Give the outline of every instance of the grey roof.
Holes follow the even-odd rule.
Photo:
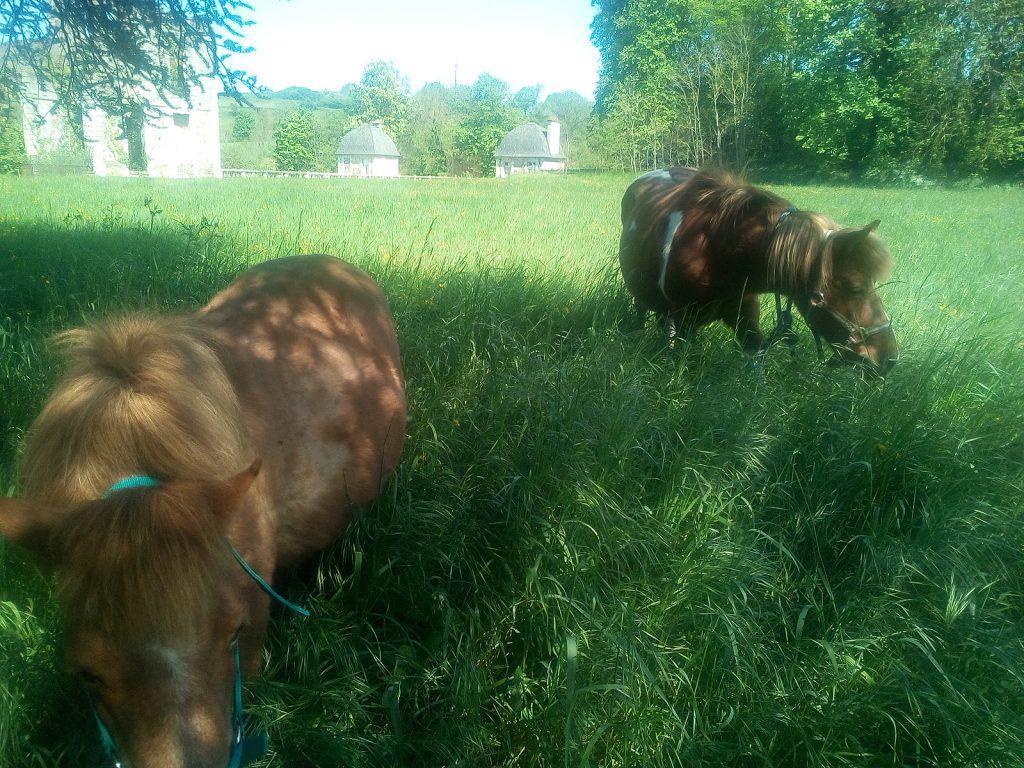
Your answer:
[[[534,122],[529,122],[514,129],[507,134],[499,145],[495,153],[495,157],[506,157],[513,158],[522,157],[563,159],[563,155],[552,155],[549,148],[546,132],[541,126]]]
[[[338,155],[366,155],[384,157],[400,157],[400,154],[394,142],[383,129],[380,123],[368,123],[359,126],[346,134],[340,140],[337,152]]]

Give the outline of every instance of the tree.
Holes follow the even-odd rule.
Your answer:
[[[545,99],[533,112],[533,116],[536,121],[542,123],[552,115],[556,116],[561,124],[561,150],[567,157],[571,167],[579,167],[581,155],[585,150],[585,141],[588,125],[595,105],[591,101],[575,91],[565,91],[549,94]]]
[[[511,106],[521,111],[524,115],[528,115],[536,108],[542,86],[538,85],[524,87],[517,91],[511,101]]]
[[[234,123],[232,129],[232,138],[236,141],[243,141],[250,138],[255,127],[256,121],[255,112],[251,109],[245,108],[236,110],[234,117]]]
[[[357,119],[363,123],[380,121],[391,136],[401,135],[406,129],[409,112],[409,84],[392,63],[379,60],[374,60],[364,69],[361,79],[354,92],[354,98]]]
[[[459,161],[465,171],[475,175],[492,175],[495,161],[494,154],[503,137],[515,126],[517,113],[509,103],[508,84],[487,73],[482,73],[472,87],[470,106],[456,134],[456,148],[460,156]]]
[[[608,156],[626,167],[680,162],[744,167],[749,162],[796,167],[829,174],[893,179],[952,174],[1024,175],[1024,16],[1020,0],[593,0],[597,9],[591,37],[602,58],[595,111],[598,136]]]
[[[299,110],[288,115],[283,119],[274,134],[274,145],[273,154],[278,170],[295,171],[308,171],[314,168],[316,153],[316,134],[311,113],[306,110]]]
[[[20,173],[27,159],[26,155],[21,122],[21,112],[15,99],[5,98],[6,95],[0,87],[0,174],[16,174]]]
[[[148,0],[144,3],[113,0],[0,0],[0,89],[19,96],[24,86],[22,72],[27,70],[54,89],[59,107],[77,114],[86,105],[98,106],[111,114],[123,114],[138,101],[136,94],[139,83],[150,83],[158,102],[176,97],[188,101],[190,87],[212,72],[229,92],[237,92],[239,85],[253,86],[253,79],[225,64],[227,54],[246,50],[240,45],[241,29],[250,22],[241,13],[250,7],[242,0]],[[149,111],[159,107],[155,104],[143,107]],[[72,120],[71,125],[80,126],[82,121]]]
[[[455,133],[458,126],[458,118],[454,110],[452,92],[441,83],[427,83],[419,92],[413,95],[410,105],[411,118],[407,132],[402,138],[403,152],[403,164],[407,173],[415,175],[446,175],[450,173],[454,150]]]

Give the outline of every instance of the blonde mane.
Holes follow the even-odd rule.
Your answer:
[[[891,271],[893,264],[891,255],[879,238],[872,232],[862,240],[857,240],[859,247],[845,249],[840,253],[836,251],[837,238],[831,236],[841,228],[833,219],[816,212],[795,210],[775,227],[767,252],[769,285],[791,297],[806,296],[831,284],[837,259],[861,271],[875,281],[883,278]]]
[[[103,500],[85,504],[63,519],[51,535],[51,546],[60,564],[57,573],[57,592],[65,611],[67,624],[75,631],[90,630],[136,645],[173,638],[187,638],[212,618],[207,616],[218,589],[231,582],[229,574],[235,566],[222,529],[206,502],[198,483],[179,483],[156,492],[151,490],[120,491]]]
[[[252,459],[242,427],[241,409],[233,387],[215,351],[210,333],[192,318],[139,314],[106,320],[90,327],[65,332],[56,338],[67,358],[67,371],[30,430],[21,461],[25,496],[53,506],[69,506],[100,497],[112,482],[129,475],[146,474],[165,481],[177,479],[204,480],[224,479]]]
[[[791,297],[807,296],[820,285],[828,284],[832,277],[831,243],[827,242],[828,233],[838,228],[834,221],[818,213],[806,211],[794,211],[778,224],[772,236],[767,252],[769,285]]]

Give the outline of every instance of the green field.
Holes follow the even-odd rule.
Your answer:
[[[820,364],[801,321],[797,358],[774,350],[763,376],[755,375],[723,326],[703,330],[688,354],[670,353],[653,325],[637,331],[616,270],[619,201],[628,176],[559,177],[502,180],[298,180],[0,179],[0,491],[15,494],[18,445],[60,370],[45,340],[56,331],[126,307],[189,309],[200,305],[247,263],[296,252],[332,252],[369,270],[387,292],[396,318],[409,395],[408,441],[401,468],[382,496],[328,553],[284,582],[285,592],[314,611],[312,620],[274,612],[263,680],[252,681],[249,711],[270,729],[272,751],[262,766],[1024,766],[1024,333],[1024,188],[898,190],[807,186],[774,187],[794,203],[852,225],[878,218],[897,264],[881,293],[902,346],[902,360],[884,383]],[[0,543],[0,766],[99,766],[96,729],[81,689],[61,665],[59,615],[45,578],[15,550]]]

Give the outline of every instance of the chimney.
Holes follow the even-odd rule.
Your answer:
[[[560,155],[560,122],[556,117],[552,117],[549,121],[547,129],[547,136],[550,154],[554,156]]]

